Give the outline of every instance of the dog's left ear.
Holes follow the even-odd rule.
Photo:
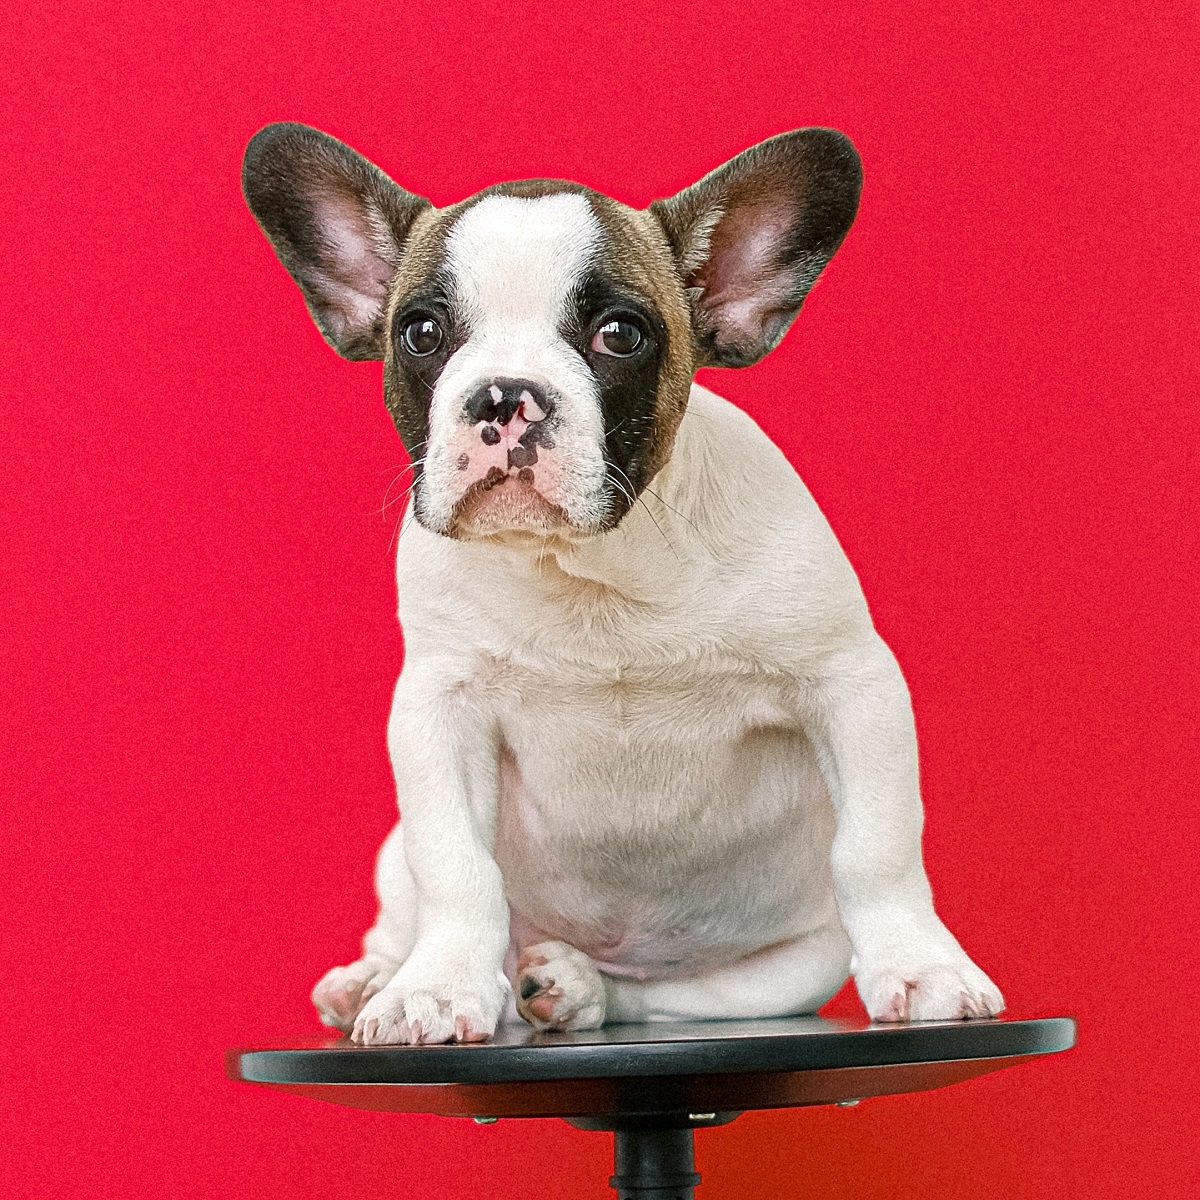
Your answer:
[[[781,340],[818,275],[840,245],[856,215],[862,179],[860,158],[849,139],[832,129],[810,128],[782,134],[754,146],[671,198],[652,202],[650,210],[663,225],[692,305],[701,365],[746,366],[758,361]]]

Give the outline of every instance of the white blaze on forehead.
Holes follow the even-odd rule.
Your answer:
[[[517,326],[540,327],[549,336],[555,336],[569,296],[581,280],[601,241],[601,225],[583,195],[559,193],[533,199],[493,195],[470,208],[456,223],[447,237],[447,267],[455,282],[458,300],[473,331],[481,333]]]
[[[465,329],[465,340],[446,362],[430,399],[428,440],[422,478],[423,519],[432,528],[447,530],[457,502],[495,466],[513,473],[512,458],[492,459],[532,423],[550,420],[550,437],[538,445],[531,485],[578,528],[592,528],[607,514],[607,469],[603,454],[604,425],[595,374],[561,331],[571,298],[602,250],[603,229],[585,198],[573,192],[531,198],[491,195],[466,210],[447,234],[444,268],[451,282],[451,301]],[[483,389],[499,405],[505,380],[528,381],[502,441],[488,443],[466,404]],[[535,389],[551,400],[548,406],[536,395]]]

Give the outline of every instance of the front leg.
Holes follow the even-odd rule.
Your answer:
[[[852,968],[859,994],[873,1021],[935,1020],[995,1016],[1005,1007],[1000,991],[971,960],[935,913],[921,854],[922,808],[919,790],[916,740],[908,691],[894,657],[882,641],[872,634],[864,644],[831,655],[822,665],[813,692],[810,733],[836,812],[837,826],[832,855],[833,876],[840,914],[854,950]]]
[[[509,991],[502,965],[509,938],[508,913],[501,876],[492,854],[497,793],[498,735],[495,720],[464,672],[445,662],[409,661],[397,686],[389,726],[389,748],[396,776],[404,833],[404,848],[417,896],[417,932],[412,951],[389,983],[365,1004],[354,1025],[353,1040],[367,1045],[486,1040],[494,1031]]]

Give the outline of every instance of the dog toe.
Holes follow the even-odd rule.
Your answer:
[[[965,957],[962,962],[922,964],[903,969],[860,974],[857,979],[862,999],[872,1020],[891,1023],[993,1018],[1003,1011],[1004,1001],[999,991],[986,975]]]
[[[523,1018],[540,1031],[596,1028],[603,1024],[606,1005],[603,979],[588,957],[564,942],[547,942],[523,951],[518,960],[517,1008]]]

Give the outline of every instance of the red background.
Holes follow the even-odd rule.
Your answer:
[[[944,918],[1006,991],[1013,1015],[1077,1014],[1082,1045],[1072,1053],[934,1094],[870,1101],[859,1108],[751,1115],[698,1139],[707,1197],[1182,1196],[1195,1175],[1196,817],[1197,294],[1197,18],[1194,4],[727,3],[530,5],[192,4],[170,12],[36,0],[3,16],[3,513],[3,1007],[5,1196],[607,1196],[608,1139],[554,1122],[473,1124],[356,1113],[225,1081],[225,1046],[316,1030],[307,991],[326,967],[350,959],[371,916],[370,861],[394,814],[383,724],[401,654],[390,559],[404,455],[382,407],[378,366],[345,364],[325,347],[241,201],[237,175],[244,142],[268,120],[301,119],[349,140],[406,185],[444,204],[505,177],[574,177],[636,205],[669,193],[763,136],[806,123],[843,128],[862,151],[867,181],[858,222],[783,346],[760,367],[705,378],[755,415],[799,467],[841,538],[911,685],[921,735],[931,874]]]

